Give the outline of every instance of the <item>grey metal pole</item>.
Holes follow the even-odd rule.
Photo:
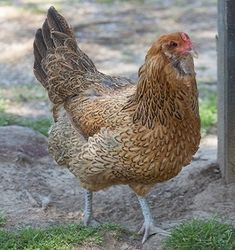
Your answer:
[[[218,0],[218,38],[217,42],[218,60],[218,161],[224,178],[227,183],[235,182],[235,0]]]

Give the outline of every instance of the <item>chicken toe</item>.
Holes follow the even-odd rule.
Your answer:
[[[144,234],[142,241],[142,245],[151,235],[157,234],[167,236],[170,234],[168,232],[160,228],[155,226],[154,224],[150,223],[146,223],[144,222],[141,228],[138,233],[139,234]]]
[[[155,223],[152,215],[148,204],[145,198],[140,196],[137,196],[141,207],[144,218],[144,222],[143,225],[138,233],[140,234],[144,234],[142,241],[142,245],[151,235],[156,234],[164,235],[166,236],[170,234],[166,231],[159,228],[155,226]]]

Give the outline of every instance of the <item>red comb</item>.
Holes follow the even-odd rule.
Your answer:
[[[186,33],[182,32],[181,31],[180,35],[182,39],[189,48],[192,48],[192,42],[188,35]]]
[[[186,33],[182,32],[179,34],[181,34],[181,38],[185,41],[190,41],[190,39],[188,35]]]

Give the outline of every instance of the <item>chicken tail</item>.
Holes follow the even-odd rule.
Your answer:
[[[54,7],[50,7],[48,11],[46,20],[41,28],[37,30],[33,46],[34,50],[34,74],[37,79],[48,92],[49,97],[52,102],[58,106],[62,104],[67,98],[78,94],[85,88],[82,80],[81,79],[84,74],[98,72],[94,64],[91,60],[78,46],[73,32],[63,16],[58,13]],[[56,107],[52,108],[56,110]]]

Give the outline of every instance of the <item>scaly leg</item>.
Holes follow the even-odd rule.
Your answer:
[[[169,235],[167,232],[155,226],[155,223],[152,215],[148,204],[145,198],[140,196],[137,196],[141,207],[144,218],[144,222],[139,232],[139,234],[144,234],[142,241],[143,244],[148,238],[150,236],[154,234]]]
[[[85,204],[84,213],[84,217],[83,221],[85,226],[91,225],[92,226],[96,226],[100,224],[93,218],[92,203],[92,197],[93,195],[91,191],[85,190]]]

